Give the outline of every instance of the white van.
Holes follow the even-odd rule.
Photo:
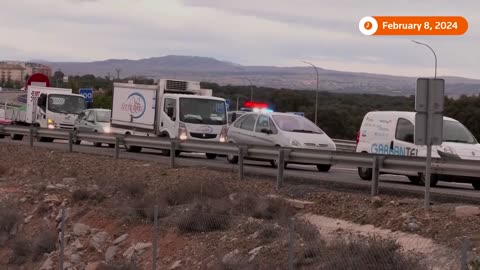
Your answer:
[[[426,146],[419,146],[414,144],[414,136],[415,112],[387,111],[368,112],[364,118],[360,129],[357,135],[357,141],[356,152],[390,155],[413,156],[426,156]],[[443,130],[443,143],[439,146],[432,146],[432,158],[449,158],[473,160],[480,160],[480,145],[470,131],[458,121],[452,118],[444,117]],[[432,174],[431,181],[431,186],[435,186],[439,180],[440,181],[471,183],[475,189],[480,189],[480,178],[474,178]],[[399,171],[381,170],[380,173],[387,174],[406,175],[412,183],[424,185],[424,176],[422,172],[415,174]],[[372,180],[372,168],[358,168],[359,177],[365,180]]]

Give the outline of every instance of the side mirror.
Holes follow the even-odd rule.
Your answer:
[[[233,114],[232,112],[231,122],[233,123],[237,118],[237,114],[234,112]]]
[[[271,130],[266,128],[262,128],[261,131],[263,133],[268,134],[272,134],[272,131]]]

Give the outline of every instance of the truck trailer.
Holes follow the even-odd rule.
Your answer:
[[[202,89],[199,82],[161,79],[157,85],[147,85],[128,83],[114,83],[111,126],[113,132],[124,134],[165,137],[171,139],[226,142],[227,126],[227,110],[225,99],[212,96],[212,89]],[[131,145],[125,145],[126,150],[130,152],[140,152],[142,147]],[[217,155],[206,153],[207,158],[214,159]],[[170,150],[161,150],[164,154],[169,155]]]

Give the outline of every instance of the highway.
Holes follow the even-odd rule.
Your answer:
[[[333,166],[329,173],[322,173],[317,171],[316,167],[307,165],[296,165],[290,164],[285,172],[285,180],[287,184],[308,186],[314,188],[320,189],[324,188],[338,190],[345,190],[369,194],[371,181],[362,181],[358,176],[356,168],[352,167],[338,166]],[[439,182],[438,186],[431,189],[433,201],[449,202],[472,201],[476,202],[480,201],[480,191],[474,190],[471,184]],[[423,198],[424,187],[411,184],[407,178],[403,176],[387,175],[380,175],[380,194],[399,195],[407,195],[414,196],[420,199]],[[218,157],[214,160],[209,160],[205,158],[203,154],[193,153],[182,153],[180,157],[176,158],[176,165],[182,167],[203,167],[237,172],[237,165],[229,164],[224,157]],[[160,151],[152,149],[143,149],[141,153],[130,153],[121,149],[120,158],[125,158],[138,160],[158,162],[164,164],[169,164],[171,158],[160,155]],[[245,172],[246,176],[262,176],[274,181],[276,174],[276,169],[270,167],[268,162],[245,161]],[[111,156],[114,154],[114,149],[106,147],[94,147],[90,142],[82,142],[82,145],[73,145],[73,151],[90,154],[97,154]],[[57,140],[53,143],[43,143],[35,142],[35,146],[62,151],[68,151],[67,141]],[[22,141],[12,141],[7,137],[4,139],[0,139],[0,144],[17,144],[28,145],[28,136]]]

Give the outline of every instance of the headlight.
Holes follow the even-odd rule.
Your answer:
[[[52,119],[48,118],[47,120],[47,124],[50,124],[48,125],[53,124],[54,124],[54,121]]]
[[[179,130],[178,132],[180,141],[181,140],[187,140],[188,138],[187,131],[186,127],[184,123],[180,123],[179,126]]]
[[[291,145],[297,147],[301,147],[302,145],[298,140],[292,139],[291,138],[290,143]]]
[[[48,129],[55,129],[55,126],[52,124],[48,124],[47,128],[48,126]]]
[[[225,126],[224,126],[221,131],[220,134],[219,138],[219,142],[223,143],[227,141],[227,134],[228,128]]]
[[[110,127],[104,127],[103,130],[104,133],[110,133],[111,131]]]

